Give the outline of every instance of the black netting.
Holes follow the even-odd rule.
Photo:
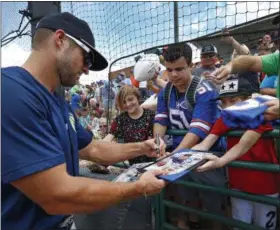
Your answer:
[[[172,43],[176,41],[181,42],[191,40],[198,50],[201,45],[207,42],[214,42],[222,56],[228,58],[231,50],[219,41],[216,37],[209,40],[209,36],[218,33],[224,27],[233,27],[236,38],[239,42],[245,43],[249,48],[254,49],[256,45],[256,40],[261,37],[264,33],[274,29],[269,22],[269,16],[279,12],[279,2],[172,2],[61,2],[61,12],[67,11],[87,21],[94,32],[97,47],[106,57],[111,62],[127,55],[157,46],[161,46]],[[17,43],[21,48],[30,50],[30,24],[25,27],[29,20],[25,16],[21,24],[22,15],[18,12],[27,9],[27,2],[4,2],[2,5],[2,46],[11,43]],[[113,70],[121,69],[135,64],[134,56],[121,60],[114,64]],[[252,21],[254,25],[249,32],[246,24]]]
[[[220,56],[226,62],[230,59],[233,50],[232,46],[221,42],[221,32],[226,26],[237,41],[248,46],[252,54],[257,53],[257,41],[267,33],[274,31],[277,27],[272,25],[272,19],[276,16],[279,11],[279,2],[167,2],[62,2],[62,11],[68,11],[82,18],[87,21],[93,30],[96,41],[97,48],[104,54],[111,64],[109,70],[103,71],[103,76],[111,73],[110,78],[113,79],[116,75],[115,71],[134,66],[136,57],[145,53],[148,49],[159,48],[159,53],[165,45],[177,42],[184,42],[189,41],[192,46],[193,52],[193,59],[199,58],[201,47],[207,44],[212,44],[216,46]]]
[[[177,41],[181,42],[194,39],[220,31],[223,27],[234,27],[253,20],[260,19],[265,16],[275,13],[279,11],[279,2],[176,2],[178,10],[175,14],[177,19],[174,19],[174,2],[70,2],[62,2],[62,11],[68,11],[82,18],[88,22],[93,30],[97,46],[111,62],[116,59],[142,50],[158,46],[175,42],[174,31],[174,24],[178,24],[177,30],[178,34]],[[270,28],[258,26],[254,29],[254,33],[259,32],[256,36],[261,37],[265,31],[269,31]],[[130,64],[134,64],[134,58],[121,61],[115,64],[122,67]],[[253,40],[249,36],[246,40]],[[249,31],[240,31],[244,33]],[[245,43],[246,37],[243,41]]]
[[[31,44],[31,29],[29,21],[30,17],[26,16],[27,2],[5,2],[1,4],[2,6],[2,28],[1,47],[6,46],[10,44],[15,44],[19,46],[23,49],[26,50],[30,50]]]

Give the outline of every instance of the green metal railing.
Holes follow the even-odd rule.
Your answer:
[[[165,191],[164,190],[157,196],[155,196],[155,201],[154,206],[156,210],[156,230],[171,229],[180,229],[175,226],[171,224],[166,222],[165,217],[165,208],[167,207],[189,213],[193,213],[205,219],[217,221],[223,224],[242,229],[247,230],[253,230],[264,229],[251,224],[250,224],[227,217],[211,213],[187,206],[183,206],[169,200],[164,200],[164,195]],[[182,185],[191,188],[195,188],[201,190],[206,190],[210,192],[214,192],[219,194],[248,200],[261,203],[276,206],[279,210],[280,206],[280,202],[279,198],[275,198],[269,197],[262,195],[255,195],[229,189],[222,187],[217,187],[205,185],[203,184],[179,180],[173,183]],[[280,165],[266,163],[256,162],[239,161],[235,161],[228,164],[228,166],[240,168],[244,168],[276,173],[280,174]],[[267,132],[263,134],[263,137],[269,138],[273,138],[277,139],[276,144],[277,152],[280,160],[280,127],[276,127],[273,131]],[[189,130],[168,130],[167,134],[171,135],[184,136]],[[228,132],[225,136],[232,136],[237,137],[242,135],[245,131],[241,130],[237,130]],[[114,165],[122,168],[126,168],[126,165],[122,163],[118,163]]]
[[[180,210],[184,212],[193,213],[198,215],[205,219],[214,220],[230,226],[239,228],[247,230],[254,230],[263,229],[252,224],[248,224],[244,222],[232,219],[224,216],[218,215],[187,206],[183,206],[171,201],[164,199],[164,190],[156,197],[156,214],[157,224],[156,228],[159,230],[168,229],[180,229],[166,222],[165,217],[165,208],[168,207],[172,209]],[[261,203],[276,206],[279,210],[280,206],[280,202],[279,198],[274,198],[261,195],[255,195],[220,187],[216,187],[205,185],[198,183],[184,181],[179,180],[174,183],[183,185],[187,187],[194,188],[201,190],[206,190],[210,192],[218,193],[222,195],[226,195]],[[280,174],[280,165],[270,164],[266,163],[262,163],[239,161],[235,161],[227,165],[233,167],[252,169]],[[277,128],[270,132],[266,132],[262,137],[273,138],[277,138],[276,146],[279,158],[280,158],[280,128]],[[168,130],[166,134],[173,135],[184,136],[189,130]],[[224,136],[241,136],[245,131],[237,130],[239,131],[233,131],[229,132]]]
[[[276,138],[280,138],[280,127],[276,127],[274,130],[267,132],[266,131],[263,135],[263,137],[265,137],[272,138],[270,137]],[[168,129],[167,134],[172,135],[179,136],[183,136],[187,134],[188,130],[182,130],[172,129],[174,130],[169,130]],[[233,130],[235,131],[231,131],[226,134],[225,135],[225,136],[229,136],[238,137],[244,134],[245,131],[243,130]]]

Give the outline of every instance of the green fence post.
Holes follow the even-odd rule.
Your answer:
[[[189,207],[187,206],[183,206],[173,202],[165,200],[164,202],[164,206],[170,207],[172,208],[181,210],[185,212],[192,213],[196,214],[206,219],[212,220],[216,220],[224,224],[239,228],[243,230],[264,230],[266,229],[256,226],[257,225],[248,224],[244,222],[235,220],[231,218],[226,217],[219,215],[214,214],[207,212],[194,208]],[[169,228],[170,226],[174,227],[172,225],[164,223],[164,225],[163,225],[165,229],[179,229],[177,228]]]
[[[163,204],[164,200],[164,196],[165,190],[163,189],[159,195],[159,200],[160,204],[159,202],[160,212],[159,210],[160,214],[160,226],[159,230],[164,230],[164,224],[166,221],[166,219],[165,208]]]
[[[160,195],[156,195],[155,198],[155,226],[156,230],[162,229],[161,228],[161,211],[160,213],[161,207],[161,203],[162,201],[160,199]]]

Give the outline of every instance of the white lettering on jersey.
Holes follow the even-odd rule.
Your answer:
[[[196,92],[199,94],[202,94],[208,91],[213,91],[213,89],[208,83],[204,81],[205,82],[202,82],[200,86],[197,90]]]
[[[180,129],[189,128],[190,126],[184,113],[184,112],[177,109],[170,109],[170,120],[171,124],[177,125],[179,128]],[[178,116],[180,117],[178,120]]]
[[[205,87],[201,86],[203,87],[198,88],[197,92],[198,94],[202,94],[206,92],[207,91]]]

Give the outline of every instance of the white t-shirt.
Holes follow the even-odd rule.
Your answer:
[[[139,88],[146,88],[147,86],[147,82],[145,81],[141,81],[143,82],[139,82]]]
[[[100,87],[97,87],[95,92],[95,96],[96,98],[100,97]]]
[[[95,117],[94,117],[91,122],[92,130],[97,131],[99,130],[99,118]]]
[[[132,83],[130,79],[128,78],[126,78],[121,82],[126,85],[132,86]]]

